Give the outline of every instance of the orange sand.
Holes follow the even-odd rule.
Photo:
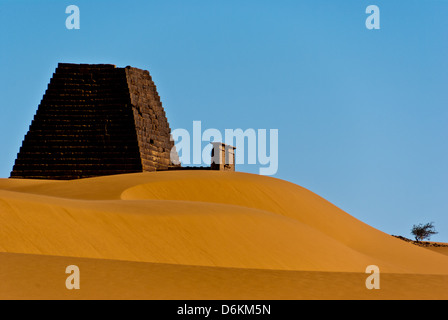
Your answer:
[[[366,225],[310,191],[288,182],[268,177],[242,173],[203,171],[176,171],[172,172],[141,173],[71,181],[43,181],[0,179],[0,299],[127,299],[437,299],[448,299],[448,253],[443,250],[429,250],[402,241]],[[74,291],[65,289],[65,267],[72,264],[79,265],[81,272],[81,290]],[[367,290],[365,285],[367,265],[377,265],[381,272],[381,290]]]

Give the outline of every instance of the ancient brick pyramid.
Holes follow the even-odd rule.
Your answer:
[[[147,171],[166,170],[171,166],[170,155],[173,145],[170,137],[171,131],[155,85],[148,71],[130,67],[120,68],[110,65],[59,64],[50,82],[21,148],[11,174],[11,178],[42,179],[75,179],[99,176]],[[174,149],[173,157],[178,158]]]

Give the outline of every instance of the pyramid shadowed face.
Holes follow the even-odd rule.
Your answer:
[[[147,171],[166,170],[173,165],[170,159],[174,144],[170,137],[171,131],[155,85],[148,71],[129,67],[121,68],[111,65],[64,64],[60,63],[52,77],[18,155],[10,178],[47,179],[73,179]]]

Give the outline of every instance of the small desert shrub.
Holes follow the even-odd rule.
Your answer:
[[[416,225],[414,225],[411,231],[411,233],[415,238],[417,242],[427,239],[429,240],[431,236],[438,233],[438,232],[435,231],[434,227],[433,222],[429,223]]]

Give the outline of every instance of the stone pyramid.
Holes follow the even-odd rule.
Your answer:
[[[165,170],[175,167],[170,159],[179,160],[170,138],[171,132],[161,101],[149,72],[131,67],[119,68],[113,65],[104,65],[70,64],[60,63],[55,71],[23,142],[11,173],[11,178],[40,179],[75,179],[99,176],[147,171]]]

